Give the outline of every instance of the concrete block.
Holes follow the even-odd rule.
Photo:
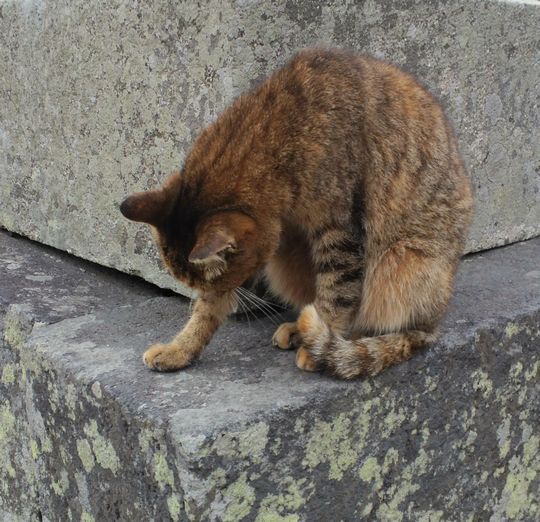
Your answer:
[[[34,286],[34,312],[27,311],[25,298],[2,294],[5,339],[0,351],[0,512],[6,520],[216,520],[245,521],[378,520],[537,520],[540,516],[538,497],[540,482],[540,273],[536,262],[540,255],[540,238],[465,258],[458,280],[457,290],[439,342],[430,349],[416,353],[411,360],[376,377],[344,383],[322,375],[301,372],[294,366],[294,354],[273,349],[269,343],[274,326],[268,320],[229,320],[196,364],[175,374],[153,374],[142,365],[141,355],[149,342],[168,339],[186,318],[189,304],[177,297],[152,297],[143,289],[112,286],[111,292],[61,319],[49,317],[37,303],[41,294],[54,310],[78,285],[72,277],[47,283],[25,275],[38,275],[39,265],[26,264],[16,275]],[[20,246],[14,245],[0,256],[4,278]],[[124,291],[123,306],[113,290]]]
[[[93,261],[138,275],[163,287],[179,288],[160,266],[147,228],[126,222],[118,213],[117,204],[130,192],[154,186],[181,163],[196,134],[236,96],[282,64],[299,48],[316,45],[349,47],[386,58],[415,73],[443,100],[456,128],[476,191],[477,213],[467,250],[474,251],[532,237],[540,233],[539,175],[540,171],[539,49],[540,3],[531,1],[452,0],[379,2],[237,1],[210,0],[203,2],[160,0],[135,4],[57,0],[51,2],[14,0],[0,5],[0,202],[0,224],[6,228]]]
[[[83,261],[56,249],[8,233],[0,228],[0,320],[10,304],[15,303],[22,307],[38,322],[48,324],[72,317],[88,314],[105,307],[113,308],[125,306],[138,301],[171,294],[141,280],[95,264]]]

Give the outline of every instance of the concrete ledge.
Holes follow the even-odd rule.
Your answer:
[[[148,342],[169,338],[186,318],[189,304],[178,298],[155,296],[148,288],[121,280],[112,285],[108,273],[51,281],[36,280],[36,267],[22,251],[29,246],[24,240],[9,238],[9,247],[0,252],[0,273],[8,288],[14,259],[20,259],[16,281],[27,280],[34,304],[42,294],[47,306],[29,311],[27,301],[11,294],[2,297],[5,341],[0,352],[0,512],[4,520],[224,520],[291,521],[371,519],[384,520],[534,520],[540,516],[537,492],[540,486],[540,329],[540,238],[464,259],[456,293],[440,343],[376,378],[343,383],[324,376],[302,373],[293,364],[294,355],[270,348],[273,325],[266,321],[229,320],[199,362],[177,374],[155,374],[144,369],[140,357]],[[96,289],[108,287],[108,292],[87,293],[87,301],[66,313],[66,320],[42,310],[56,308],[90,280]],[[50,263],[62,271],[71,260],[58,259]]]
[[[141,276],[164,287],[180,288],[160,267],[147,228],[125,222],[116,208],[126,194],[160,183],[165,173],[180,165],[195,135],[241,92],[284,63],[296,49],[311,45],[344,46],[384,57],[412,71],[440,96],[453,120],[476,190],[477,212],[468,248],[474,251],[540,235],[540,201],[537,194],[540,153],[538,29],[540,25],[540,3],[529,1],[459,0],[382,2],[378,1],[346,2],[211,0],[200,2],[161,0],[126,5],[106,0],[97,5],[83,0],[14,0],[0,4],[0,187],[0,222],[1,226],[90,260]]]

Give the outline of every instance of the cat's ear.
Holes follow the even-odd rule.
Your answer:
[[[233,251],[237,248],[235,238],[226,230],[217,227],[208,229],[198,236],[195,245],[190,253],[188,258],[189,262],[202,264],[223,259],[223,256],[226,252]]]
[[[133,221],[142,222],[156,226],[163,222],[170,212],[170,201],[169,194],[161,188],[154,190],[135,193],[124,200],[120,206],[120,210],[124,217]]]
[[[203,264],[224,259],[224,254],[237,251],[240,248],[246,248],[250,236],[253,236],[255,232],[255,223],[252,218],[240,212],[232,212],[228,211],[215,214],[210,217],[198,227],[197,231],[195,244],[189,255],[188,260],[193,263]]]

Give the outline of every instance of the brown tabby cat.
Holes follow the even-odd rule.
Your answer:
[[[147,349],[143,360],[153,370],[166,371],[187,367],[208,343],[219,326],[237,305],[236,288],[262,270],[273,292],[302,311],[296,323],[281,324],[272,341],[284,350],[301,341],[296,360],[299,368],[306,370],[328,369],[338,377],[349,379],[362,374],[374,375],[389,366],[410,357],[412,349],[432,342],[450,297],[454,277],[472,215],[471,187],[450,125],[437,101],[409,75],[376,59],[338,50],[304,50],[257,88],[239,97],[196,141],[181,171],[172,174],[160,189],[131,195],[120,205],[124,217],[152,225],[163,259],[174,276],[199,293],[191,318],[170,344],[158,344]]]

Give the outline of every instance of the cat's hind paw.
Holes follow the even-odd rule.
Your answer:
[[[302,346],[298,350],[296,354],[296,364],[298,368],[305,371],[314,372],[319,370],[318,364],[314,361],[309,352],[306,348]]]
[[[183,351],[176,346],[168,344],[163,344],[159,343],[153,345],[147,349],[143,356],[143,360],[146,366],[152,370],[162,372],[168,372],[178,370],[187,366],[191,363],[192,357],[189,353]]]

